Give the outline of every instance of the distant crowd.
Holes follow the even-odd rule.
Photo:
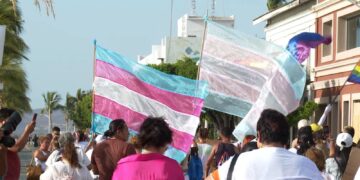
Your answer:
[[[0,179],[13,180],[20,178],[20,160],[18,154],[30,140],[37,149],[33,153],[33,165],[39,169],[39,173],[32,173],[28,179],[54,180],[61,179],[86,180],[94,179],[107,180],[116,179],[137,180],[200,180],[205,179],[209,180],[272,179],[316,179],[337,180],[342,178],[347,168],[351,152],[360,145],[354,142],[355,129],[351,127],[345,127],[342,132],[338,134],[336,138],[331,137],[329,127],[312,124],[307,120],[299,120],[296,138],[290,144],[290,127],[285,116],[275,110],[267,109],[262,112],[256,127],[257,134],[248,135],[240,142],[234,142],[232,138],[232,128],[224,127],[219,130],[219,140],[211,143],[208,138],[208,130],[204,128],[199,128],[188,155],[181,164],[174,160],[163,155],[168,148],[172,141],[173,133],[163,118],[157,117],[148,117],[143,123],[136,137],[129,138],[129,130],[124,120],[116,119],[111,122],[107,131],[102,135],[90,135],[79,130],[73,133],[63,132],[57,127],[52,127],[52,133],[44,136],[29,138],[35,127],[36,122],[32,121],[26,127],[23,133],[12,147],[5,147],[0,142]],[[0,111],[0,127],[5,122],[7,117],[2,116]],[[359,166],[354,178],[360,178]],[[0,130],[0,141],[5,134]]]

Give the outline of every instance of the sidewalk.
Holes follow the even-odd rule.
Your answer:
[[[26,180],[26,166],[30,163],[32,156],[32,152],[36,149],[32,147],[29,148],[28,146],[24,148],[19,154],[20,159],[21,163],[21,169],[20,180]]]

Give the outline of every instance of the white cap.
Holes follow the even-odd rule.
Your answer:
[[[298,124],[298,129],[302,128],[303,127],[311,125],[310,124],[308,120],[307,119],[303,119],[299,121]]]
[[[346,133],[342,133],[338,134],[338,135],[336,139],[336,145],[340,147],[340,151],[341,150],[346,147],[346,148],[351,147],[353,143],[353,139],[350,134]]]

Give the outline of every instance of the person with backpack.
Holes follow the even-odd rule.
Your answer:
[[[190,154],[188,158],[188,174],[189,180],[202,180],[203,176],[203,169],[202,162],[199,156],[198,152],[198,148],[195,143],[195,146],[193,147],[191,147]]]
[[[210,176],[206,179],[223,180],[227,179],[234,180],[267,180],[278,179],[297,180],[301,179],[324,180],[320,172],[314,163],[307,158],[290,152],[285,148],[289,141],[290,131],[289,125],[286,117],[278,111],[270,109],[265,109],[261,114],[256,126],[258,149],[243,153],[230,159],[222,165]]]
[[[213,161],[214,159],[215,164],[215,168],[219,167],[221,165],[232,156],[236,154],[236,147],[231,143],[232,129],[228,127],[223,127],[220,131],[220,135],[221,141],[217,144],[213,146],[211,153],[206,164],[206,166],[205,173],[208,177],[211,164]]]

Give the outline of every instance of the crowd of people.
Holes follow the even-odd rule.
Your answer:
[[[172,141],[173,133],[164,119],[159,117],[148,117],[142,124],[136,137],[129,138],[129,130],[124,120],[116,119],[111,122],[107,131],[102,135],[88,135],[81,131],[76,131],[75,133],[61,132],[58,127],[54,127],[51,134],[37,137],[38,148],[33,152],[33,158],[35,165],[41,168],[40,180],[62,179],[86,180],[95,179],[106,180],[125,179],[138,180],[149,179],[188,180],[263,179],[316,179],[337,180],[341,179],[346,169],[352,148],[358,148],[359,144],[354,143],[355,130],[351,127],[347,127],[333,139],[330,134],[329,127],[312,124],[307,120],[299,120],[296,138],[290,144],[290,127],[285,116],[277,111],[267,109],[262,112],[256,127],[257,134],[248,135],[240,142],[234,142],[232,138],[232,129],[224,127],[219,130],[219,140],[214,143],[210,143],[208,137],[208,130],[200,127],[186,159],[180,164],[176,161],[163,155]],[[12,147],[6,147],[0,144],[0,180],[4,179],[8,180],[19,179],[20,173],[20,160],[17,153],[24,147],[35,127],[36,122],[30,122],[26,127],[23,133]],[[0,109],[0,127],[6,119],[2,114]],[[2,130],[0,131],[0,140],[3,136]],[[360,179],[359,169],[356,175]]]

